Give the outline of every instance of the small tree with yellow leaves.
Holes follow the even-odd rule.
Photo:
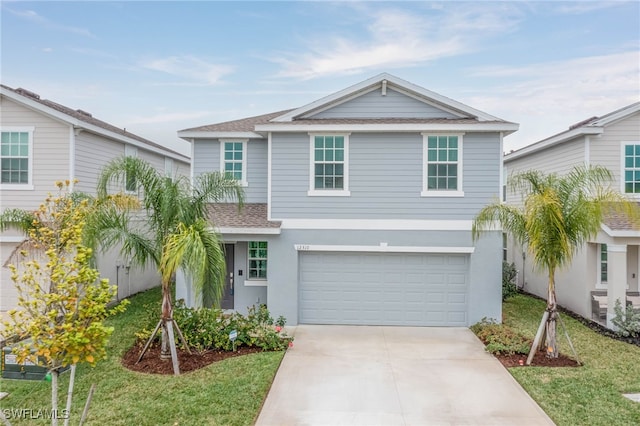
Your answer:
[[[28,237],[19,254],[21,260],[18,265],[9,265],[13,280],[19,293],[18,308],[9,312],[10,320],[3,323],[6,336],[14,336],[20,340],[14,347],[13,351],[20,363],[28,360],[46,367],[52,376],[52,413],[58,413],[58,376],[63,368],[71,365],[71,375],[67,400],[65,425],[68,425],[76,363],[85,362],[93,366],[106,355],[106,344],[114,328],[104,325],[104,320],[115,313],[124,311],[127,300],[113,308],[107,306],[116,294],[117,287],[109,285],[108,280],[99,278],[99,272],[90,266],[92,251],[81,243],[86,220],[93,208],[89,200],[69,196],[69,182],[56,182],[59,193],[56,197],[50,195],[33,215]],[[52,425],[57,424],[57,415],[52,415]]]

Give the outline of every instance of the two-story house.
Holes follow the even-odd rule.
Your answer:
[[[218,169],[234,175],[245,187],[247,204],[239,215],[236,204],[211,205],[210,219],[225,241],[229,275],[223,307],[241,310],[257,303],[267,303],[273,315],[284,315],[291,324],[334,324],[466,326],[486,317],[501,319],[501,269],[502,239],[500,231],[491,232],[474,242],[471,236],[472,219],[483,206],[499,197],[502,183],[502,137],[516,131],[519,125],[505,121],[388,74],[381,74],[299,108],[184,130],[177,134],[192,144],[192,176]],[[191,304],[198,304],[191,287],[180,279],[176,295]]]
[[[505,175],[536,169],[546,173],[567,174],[574,166],[587,165],[597,165],[605,167],[613,174],[613,186],[630,198],[640,200],[640,101],[603,116],[591,118],[572,126],[568,130],[507,154],[504,158]],[[609,216],[601,226],[601,230],[595,238],[580,249],[567,269],[558,271],[556,278],[556,291],[559,304],[587,318],[606,321],[610,327],[615,301],[627,299],[637,306],[640,301],[635,299],[639,289],[640,241],[640,231],[633,228],[628,221],[620,217]],[[510,243],[507,250],[507,261],[514,262],[519,270],[519,285],[529,292],[546,298],[547,278],[544,272],[534,270],[523,249]],[[521,203],[521,194],[505,191],[507,203]]]
[[[57,192],[53,182],[78,179],[72,190],[95,194],[98,176],[103,166],[113,159],[126,155],[139,156],[170,176],[188,175],[190,164],[188,157],[93,117],[90,113],[80,110],[75,110],[49,100],[41,99],[39,95],[24,89],[15,89],[2,85],[0,89],[0,209],[17,208],[28,210],[36,210],[49,193]],[[121,298],[158,284],[160,279],[153,268],[142,270],[131,267],[130,263],[113,251],[98,257],[97,261],[101,276],[118,285],[118,297]],[[0,271],[0,312],[16,307],[17,295],[8,268],[2,267]],[[25,236],[16,231],[8,230],[0,234],[0,265],[4,265]]]

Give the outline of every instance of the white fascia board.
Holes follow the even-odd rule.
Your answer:
[[[281,221],[281,229],[302,229],[325,230],[395,230],[399,231],[403,230],[414,231],[470,231],[472,226],[472,220],[399,220],[377,219],[274,219]]]
[[[387,73],[383,73],[378,75],[311,103],[282,115],[273,119],[272,122],[287,122],[310,111],[322,108],[327,104],[331,104],[344,98],[360,92],[366,91],[369,87],[378,85],[384,80],[399,88],[414,92],[423,97],[430,99],[443,106],[448,106],[458,111],[477,117],[481,120],[490,121],[501,121],[501,119],[470,107],[454,100],[436,93]]]
[[[40,112],[53,118],[74,126],[74,129],[81,129],[125,143],[143,148],[149,151],[160,153],[166,156],[185,162],[189,162],[189,158],[182,155],[163,148],[151,146],[143,142],[119,134],[91,124],[87,123],[69,115],[6,89],[2,88],[0,93],[10,99],[23,105]]]
[[[626,107],[614,112],[607,115],[591,123],[592,126],[605,126],[611,124],[611,123],[627,117],[640,111],[640,102],[637,102]]]
[[[603,133],[604,129],[601,127],[596,127],[584,126],[586,127],[581,127],[567,131],[530,145],[513,152],[509,153],[504,156],[504,162],[507,163],[516,159],[556,145],[585,135],[598,135]]]
[[[301,125],[279,124],[275,123],[269,124],[256,125],[256,131],[275,132],[435,132],[503,132],[507,135],[518,130],[519,125],[514,123],[484,123],[480,122],[472,125],[439,123],[427,123],[423,124],[417,123],[370,124],[321,124]]]
[[[80,125],[80,121],[64,113],[44,105],[36,101],[3,88],[0,88],[0,94],[31,109],[38,111],[62,122],[76,126]]]
[[[0,236],[0,243],[20,243],[26,240],[26,237],[22,236]]]
[[[358,252],[381,253],[407,253],[462,254],[469,254],[474,253],[475,247],[449,247],[427,246],[389,246],[381,243],[379,246],[367,245],[317,245],[295,244],[294,249],[301,252],[309,251],[334,252]]]
[[[601,228],[605,233],[611,237],[640,237],[640,231],[638,230],[613,230],[605,224],[601,224]]]
[[[215,228],[218,233],[227,235],[232,234],[241,234],[270,235],[278,235],[282,232],[280,228],[249,228],[223,227]]]
[[[222,132],[214,131],[179,131],[177,136],[185,140],[200,139],[234,138],[249,139],[264,139],[264,136],[254,132],[236,132],[226,131]]]

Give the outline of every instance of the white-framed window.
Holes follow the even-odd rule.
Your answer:
[[[137,182],[134,176],[127,175],[125,179],[125,191],[131,193],[137,193]],[[137,147],[130,145],[125,145],[125,157],[138,157],[138,151]]]
[[[220,140],[221,150],[221,164],[220,169],[226,176],[231,177],[239,181],[242,186],[248,186],[247,173],[247,140]]]
[[[310,187],[308,195],[313,196],[349,196],[349,134],[310,134]]]
[[[248,243],[248,271],[247,280],[267,280],[267,269],[268,247],[268,242],[264,241],[252,241]]]
[[[607,244],[596,244],[596,253],[597,259],[596,263],[597,267],[597,275],[596,288],[607,288],[608,276],[608,249]]]
[[[622,153],[623,175],[621,180],[622,192],[628,194],[638,194],[640,197],[640,142],[622,142]]]
[[[0,131],[0,189],[9,190],[33,190],[33,137],[34,127],[3,127]]]
[[[463,196],[462,185],[462,152],[463,138],[462,134],[433,134],[423,133],[423,183],[422,196]]]
[[[166,157],[165,158],[165,177],[168,177],[173,178],[174,176],[174,162],[172,158]]]

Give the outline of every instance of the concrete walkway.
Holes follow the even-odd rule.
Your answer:
[[[548,417],[495,358],[485,352],[479,340],[466,328],[339,326],[319,326],[304,325],[296,327],[294,346],[287,351],[256,424],[261,425],[516,425],[554,425]]]

